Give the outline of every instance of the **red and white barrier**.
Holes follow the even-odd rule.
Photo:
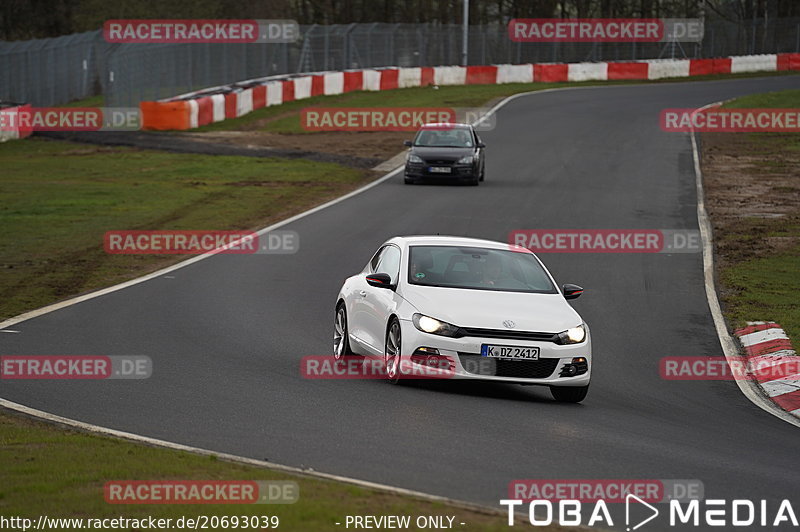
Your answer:
[[[606,80],[608,79],[608,63],[576,63],[572,64],[568,64],[568,74],[567,81],[574,82]]]
[[[756,375],[755,379],[758,386],[766,396],[783,410],[800,417],[800,373],[796,372],[800,364],[800,358],[794,350],[788,337],[780,325],[773,322],[748,322],[748,326],[735,332],[746,353],[748,365],[752,367],[769,368],[773,371],[762,371],[763,376]]]
[[[498,65],[497,76],[497,84],[510,83],[530,83],[534,81],[533,70],[533,66],[529,64],[525,64],[521,65]]]
[[[211,97],[213,105],[213,122],[221,121],[225,119],[225,96],[221,94],[217,94],[212,96]]]
[[[421,86],[422,72],[422,68],[400,68],[398,75],[398,88],[404,88],[417,87]]]
[[[163,101],[141,103],[143,129],[189,129],[225,119],[242,116],[256,109],[320,95],[334,95],[359,90],[373,91],[433,85],[452,85],[548,82],[573,82],[619,80],[651,80],[719,74],[800,70],[800,54],[768,54],[713,59],[651,60],[617,62],[524,64],[520,65],[455,66],[369,69],[316,73],[279,79],[255,80],[220,88],[225,94],[204,95],[202,91]]]
[[[311,97],[311,93],[312,79],[310,76],[306,76],[302,77],[296,78],[288,81],[294,84],[294,99],[296,100],[303,99]]]
[[[279,105],[283,103],[284,99],[284,89],[283,83],[278,81],[279,82],[273,82],[266,85],[266,101],[265,105],[268,106]]]
[[[381,75],[380,71],[376,70],[369,69],[363,71],[363,84],[362,88],[366,91],[380,91],[380,83]]]
[[[0,142],[28,137],[32,134],[32,128],[20,125],[19,115],[20,111],[25,111],[30,112],[31,106],[27,104],[10,107],[0,108]]]
[[[246,89],[237,93],[236,94],[236,117],[240,117],[253,111],[253,89]]]
[[[434,67],[434,85],[462,85],[466,84],[466,68],[459,66],[445,66],[441,67]]]
[[[324,95],[336,95],[344,93],[344,72],[336,72],[332,73],[324,74]]]
[[[741,73],[767,71],[777,71],[777,54],[767,54],[765,55],[758,55],[731,57],[731,73]]]
[[[688,77],[690,74],[690,60],[653,60],[647,62],[648,74],[648,79],[653,80],[668,78],[683,77]]]

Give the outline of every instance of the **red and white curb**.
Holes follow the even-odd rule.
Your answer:
[[[762,376],[754,375],[754,379],[758,388],[774,403],[783,410],[795,416],[800,418],[800,373],[793,374],[789,371],[781,371],[781,367],[796,369],[800,358],[793,349],[789,338],[783,329],[775,322],[748,322],[748,326],[738,330],[734,333],[743,347],[747,358],[748,366],[763,368],[768,367],[776,370]]]

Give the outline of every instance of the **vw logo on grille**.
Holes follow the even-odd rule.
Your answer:
[[[514,328],[516,325],[514,321],[510,320],[506,320],[502,322],[502,324],[503,326],[510,329]]]

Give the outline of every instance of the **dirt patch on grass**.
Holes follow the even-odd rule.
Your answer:
[[[402,139],[411,138],[410,134],[384,133],[355,133],[345,132],[310,134],[280,134],[261,132],[223,131],[197,133],[137,131],[108,131],[104,132],[36,132],[35,136],[105,147],[122,146],[143,149],[195,154],[275,158],[302,159],[318,162],[328,162],[359,169],[371,169],[403,150]],[[91,148],[76,148],[70,155],[82,156],[103,153],[103,147]],[[382,139],[381,135],[396,135],[390,140]]]
[[[297,134],[276,133],[252,130],[240,131],[185,132],[177,134],[177,136],[202,142],[232,145],[254,149],[268,148],[282,150],[295,150],[365,159],[386,160],[405,149],[402,141],[413,138],[414,132],[328,132]]]
[[[800,236],[796,230],[800,222],[800,141],[795,134],[753,134],[707,133],[702,135],[704,188],[707,196],[706,202],[713,226],[719,267],[724,268],[749,259],[780,253],[800,245]]]
[[[702,135],[704,182],[708,207],[714,231],[716,276],[722,309],[729,326],[733,329],[744,326],[747,321],[778,321],[793,340],[800,337],[800,314],[795,295],[800,287],[800,137],[796,134],[770,133],[718,133]]]

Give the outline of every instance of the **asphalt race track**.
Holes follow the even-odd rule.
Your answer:
[[[556,404],[546,388],[452,382],[392,386],[379,380],[305,380],[300,373],[300,357],[330,353],[334,299],[343,279],[361,269],[379,244],[391,235],[437,233],[505,240],[511,229],[697,229],[696,196],[689,135],[661,131],[658,112],[667,107],[695,107],[746,94],[800,87],[800,76],[588,88],[527,95],[511,101],[497,113],[497,129],[481,134],[488,146],[487,181],[480,186],[403,186],[401,175],[282,228],[300,233],[300,251],[294,255],[217,255],[153,280],[17,324],[18,334],[0,334],[0,355],[150,355],[155,372],[148,380],[66,381],[3,381],[0,397],[69,418],[170,441],[497,506],[512,479],[698,479],[704,481],[706,497],[776,500],[798,494],[797,457],[800,445],[799,429],[753,406],[732,381],[669,381],[659,378],[659,359],[666,356],[722,355],[704,292],[701,254],[542,254],[559,283],[573,282],[587,289],[574,305],[592,328],[595,360],[592,388],[583,405]]]

